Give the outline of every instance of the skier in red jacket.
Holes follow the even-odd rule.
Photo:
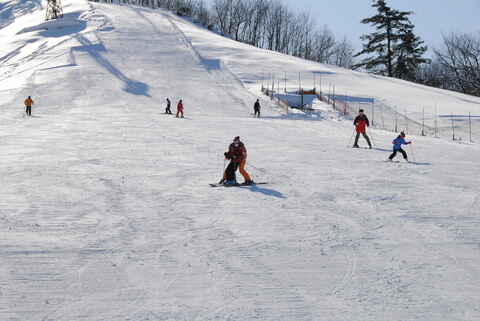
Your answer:
[[[180,113],[181,114],[181,118],[184,118],[184,114],[183,113],[184,109],[182,99],[180,99],[177,105],[177,109],[176,118],[179,118]]]
[[[371,150],[372,146],[369,138],[366,133],[366,127],[369,127],[369,121],[367,117],[364,113],[364,109],[360,109],[358,114],[353,123],[355,126],[356,134],[355,141],[353,147],[354,148],[359,148],[358,143],[358,139],[359,141],[360,134],[362,134],[368,144]]]

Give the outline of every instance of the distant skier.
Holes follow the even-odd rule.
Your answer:
[[[181,114],[181,118],[184,118],[184,110],[183,101],[181,100],[180,99],[177,105],[177,109],[176,116],[178,119],[180,114]]]
[[[26,109],[25,109],[27,116],[31,116],[31,110],[32,106],[34,103],[35,102],[31,99],[31,95],[30,97],[29,95],[27,99],[25,99],[24,104]]]
[[[246,172],[245,167],[247,156],[247,152],[244,144],[240,141],[240,137],[236,136],[231,144],[230,144],[228,152],[224,154],[226,158],[230,160],[230,162],[225,171],[223,180],[220,182],[227,185],[232,184],[237,184],[236,180],[234,175],[237,168],[238,168],[245,181],[243,184],[246,185],[250,185],[254,184],[248,173]],[[232,177],[232,169],[233,171],[233,180]]]
[[[406,152],[402,149],[402,145],[407,145],[412,143],[411,141],[406,143],[405,138],[406,134],[402,131],[398,137],[392,142],[393,146],[393,153],[389,156],[388,160],[391,162],[398,152],[399,152],[403,155],[404,159],[408,162],[408,156]]]
[[[167,99],[166,97],[167,104],[165,112],[167,114],[172,114],[171,109],[171,102],[168,97]]]
[[[254,115],[259,118],[260,118],[260,110],[261,108],[260,104],[259,99],[257,99],[254,105]]]
[[[353,123],[355,126],[356,134],[355,141],[353,147],[354,148],[359,148],[358,143],[358,139],[359,141],[360,134],[362,134],[368,144],[371,150],[372,146],[369,138],[366,133],[366,127],[369,127],[369,121],[367,117],[364,113],[364,109],[360,109],[358,114]]]

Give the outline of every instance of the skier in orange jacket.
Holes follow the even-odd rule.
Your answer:
[[[35,102],[31,99],[31,95],[30,97],[29,95],[27,99],[25,99],[24,104],[25,104],[26,112],[27,116],[31,116],[31,108],[34,103]]]
[[[247,156],[247,151],[244,144],[240,141],[240,137],[236,136],[231,144],[230,144],[228,152],[224,153],[225,157],[231,161],[228,168],[231,167],[230,165],[234,166],[234,172],[238,168],[245,181],[243,184],[246,185],[250,185],[255,184],[251,178],[247,172],[246,173],[245,167]],[[223,182],[225,184],[236,184],[236,181],[230,181],[229,174],[225,170]]]

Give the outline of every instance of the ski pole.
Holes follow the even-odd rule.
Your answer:
[[[415,163],[416,159],[415,161],[414,151],[412,145],[412,143],[410,143],[409,146],[410,146],[410,150],[412,155],[412,159]]]
[[[226,162],[227,161],[225,157],[224,159],[223,166],[221,176],[221,181],[223,180],[225,175],[224,176],[225,172]]]
[[[355,134],[355,130],[356,132],[355,128],[354,128],[351,136],[348,143],[347,148],[351,146],[351,142]]]
[[[372,141],[372,144],[375,148],[376,146],[376,144],[371,130],[370,133],[370,137]]]

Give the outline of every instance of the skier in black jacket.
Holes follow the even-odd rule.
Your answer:
[[[171,109],[171,103],[169,99],[170,98],[166,98],[167,104],[165,112],[167,114],[172,114],[170,107]]]
[[[260,111],[261,107],[260,104],[259,99],[257,99],[254,105],[254,115],[258,118],[260,118]]]

